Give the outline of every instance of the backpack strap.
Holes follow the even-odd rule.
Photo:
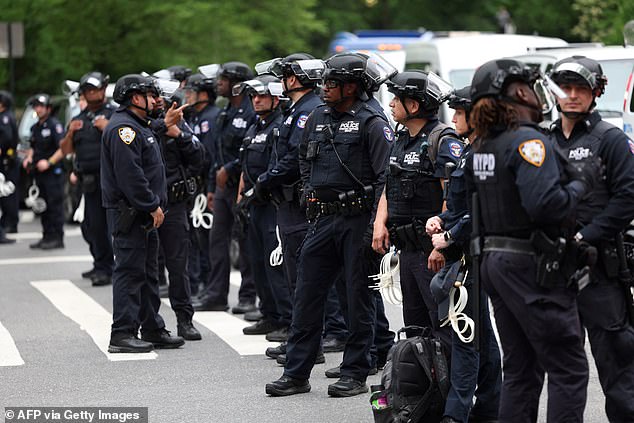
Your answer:
[[[435,165],[438,152],[440,148],[440,144],[445,137],[451,136],[457,140],[460,139],[453,128],[439,121],[438,123],[430,132],[428,136],[429,141],[429,145],[428,154],[431,161],[433,165]]]
[[[424,370],[427,377],[430,383],[428,388],[416,405],[413,409],[409,417],[409,422],[419,422],[427,412],[431,404],[430,404],[429,400],[434,391],[434,387],[433,360],[430,362],[426,360],[426,356],[431,355],[433,358],[434,352],[429,350],[429,354],[425,354],[425,350],[429,348],[429,344],[425,341],[430,339],[421,337],[412,347],[416,349],[416,353],[415,356],[420,365]],[[444,394],[442,398],[446,398],[446,394]]]
[[[432,339],[431,344],[433,348],[432,355],[433,367],[434,367],[436,379],[438,384],[443,398],[446,400],[450,386],[449,370],[446,359],[442,347],[442,345],[438,339]]]

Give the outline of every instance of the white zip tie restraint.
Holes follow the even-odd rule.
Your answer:
[[[379,291],[386,302],[395,305],[402,305],[403,299],[400,282],[400,263],[398,254],[392,246],[390,251],[383,256],[380,265],[380,273],[378,274],[369,276],[369,278],[377,282],[369,287]]]
[[[444,322],[442,322],[441,327],[451,324],[452,328],[459,338],[464,343],[469,343],[473,341],[475,336],[475,325],[473,319],[463,313],[468,301],[468,293],[466,288],[459,280],[450,288],[449,295],[449,300],[448,315]],[[455,300],[456,290],[458,293],[457,303]],[[465,281],[467,276],[468,270],[465,276]]]
[[[276,236],[278,243],[277,247],[271,252],[270,257],[270,266],[273,267],[281,265],[283,262],[282,244],[281,241],[279,233],[279,228],[280,227],[276,226]]]
[[[196,228],[202,227],[205,229],[210,229],[212,225],[213,219],[212,213],[206,212],[207,203],[207,199],[205,194],[201,193],[196,196],[193,208],[192,209],[190,215],[192,219],[192,225]]]
[[[47,209],[47,205],[44,199],[39,197],[40,192],[38,187],[35,182],[31,185],[28,190],[28,196],[25,200],[25,205],[33,210],[34,213],[39,214],[43,213]]]
[[[74,213],[73,217],[73,221],[80,223],[82,223],[84,219],[85,215],[85,197],[82,195],[80,202],[77,208]]]
[[[14,193],[15,191],[15,187],[14,183],[10,181],[6,181],[5,175],[2,173],[0,173],[0,197],[7,197]]]

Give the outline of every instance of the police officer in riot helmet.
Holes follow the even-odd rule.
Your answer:
[[[444,266],[445,258],[441,252],[433,248],[430,237],[425,233],[424,227],[427,219],[440,213],[443,205],[443,191],[442,184],[445,177],[445,166],[450,162],[454,167],[460,156],[463,146],[457,135],[450,127],[440,123],[437,117],[438,109],[450,92],[451,87],[433,74],[418,70],[410,70],[395,75],[387,82],[388,90],[395,96],[390,103],[394,120],[405,127],[397,136],[391,150],[385,185],[374,224],[373,247],[378,253],[385,254],[392,243],[400,253],[400,278],[403,295],[403,318],[406,326],[413,325],[432,328],[434,334],[441,339],[448,349],[452,343],[449,327],[441,329],[437,314],[437,307],[429,289],[430,279]]]
[[[271,263],[270,256],[279,243],[276,234],[276,209],[269,195],[256,189],[258,177],[266,172],[274,144],[279,132],[279,128],[282,122],[282,113],[279,107],[279,97],[271,94],[271,84],[279,84],[281,80],[271,75],[260,75],[233,88],[237,91],[244,91],[250,96],[254,110],[258,117],[257,123],[251,126],[246,134],[241,151],[242,171],[237,206],[239,218],[246,227],[247,254],[253,271],[256,291],[260,300],[261,319],[251,326],[243,328],[244,335],[268,334],[277,331],[286,332],[291,320],[291,294],[284,278],[282,267],[278,264]]]
[[[292,103],[284,115],[283,122],[279,128],[279,136],[272,141],[275,154],[271,154],[267,170],[258,177],[256,184],[257,191],[269,194],[277,205],[277,224],[282,242],[284,275],[290,296],[294,291],[297,277],[296,266],[299,247],[305,236],[308,226],[304,212],[300,206],[301,185],[299,167],[299,150],[301,138],[308,116],[315,108],[323,103],[315,92],[316,87],[321,81],[324,65],[313,67],[309,70],[304,68],[304,64],[320,64],[314,57],[306,53],[294,53],[282,58],[256,65],[256,70],[261,73],[270,73],[280,78],[284,95],[291,99]],[[285,341],[287,337],[287,330],[267,334],[269,340]],[[274,358],[285,353],[285,346],[268,348],[267,355]]]
[[[169,213],[165,215],[163,223],[158,229],[160,241],[169,278],[168,296],[177,320],[177,334],[187,340],[201,340],[201,335],[192,322],[194,311],[191,298],[191,289],[188,272],[189,244],[189,207],[202,182],[202,172],[204,164],[204,147],[198,139],[189,125],[183,120],[168,129],[163,120],[167,107],[174,107],[174,102],[181,110],[189,105],[179,105],[180,97],[178,93],[168,93],[160,88],[173,81],[155,80],[160,90],[161,96],[157,97],[157,105],[152,114],[154,118],[151,128],[158,138],[164,160],[167,189],[167,206]]]
[[[14,184],[14,192],[5,196],[0,196],[0,244],[8,244],[16,241],[8,238],[3,233],[16,233],[19,218],[18,214],[19,202],[18,184],[19,174],[19,164],[17,160],[17,148],[19,141],[18,131],[13,109],[13,99],[10,93],[0,89],[0,173],[4,174],[5,182]]]
[[[93,286],[107,285],[111,283],[113,256],[111,241],[107,225],[106,212],[102,205],[100,177],[100,157],[102,132],[115,108],[107,102],[105,92],[110,77],[99,72],[89,72],[81,77],[78,89],[79,93],[86,100],[86,108],[71,120],[66,134],[59,146],[65,155],[75,152],[74,168],[73,172],[77,175],[84,199],[85,214],[81,225],[84,238],[90,246],[90,251],[93,257],[93,269],[83,273],[92,281]]]
[[[228,99],[228,103],[218,116],[213,132],[213,163],[210,167],[207,191],[208,207],[215,212],[210,235],[214,245],[210,250],[210,272],[208,285],[199,297],[199,302],[195,304],[196,310],[223,311],[227,309],[230,268],[229,248],[234,220],[233,209],[236,200],[240,173],[239,150],[247,130],[256,120],[249,97],[244,94],[232,95],[232,88],[236,84],[252,78],[253,73],[249,66],[241,62],[226,62],[219,68],[217,75],[217,94]],[[255,290],[252,273],[247,258],[242,253],[239,264],[242,278],[239,294],[239,302],[231,311],[237,314],[255,310]],[[240,247],[245,252],[245,245]]]
[[[607,80],[598,61],[582,56],[573,56],[557,62],[551,70],[551,77],[568,96],[557,100],[560,117],[550,128],[559,147],[570,162],[581,165],[593,157],[599,157],[604,169],[591,194],[584,197],[576,212],[576,238],[595,247],[599,253],[597,262],[580,290],[577,300],[582,322],[586,328],[597,368],[600,382],[606,397],[605,410],[610,421],[634,421],[634,335],[632,307],[632,296],[628,282],[620,279],[618,270],[625,268],[619,257],[625,258],[622,234],[634,216],[634,143],[618,128],[604,121],[595,109],[596,99],[603,94]]]
[[[444,409],[444,417],[440,423],[497,421],[502,378],[500,350],[491,323],[487,297],[479,284],[479,317],[475,318],[476,296],[473,271],[466,271],[462,283],[468,299],[462,312],[474,321],[473,331],[466,328],[460,336],[454,329],[451,333],[452,340],[450,375],[451,384]],[[447,182],[446,210],[440,214],[429,219],[426,224],[426,231],[431,236],[434,248],[444,250],[452,248],[458,253],[453,256],[463,258],[457,261],[447,260],[445,267],[432,279],[431,289],[438,306],[440,319],[444,320],[449,312],[449,296],[453,295],[450,290],[460,272],[470,268],[473,259],[469,250],[469,245],[472,231],[464,169],[468,157],[472,154],[473,132],[469,124],[469,117],[471,109],[470,85],[457,90],[448,97],[447,105],[455,111],[452,120],[460,137],[467,142],[457,165],[447,167],[446,171],[450,176]],[[475,342],[481,347],[476,349]]]
[[[206,181],[210,166],[214,162],[213,158],[214,146],[213,130],[220,110],[215,104],[216,97],[215,76],[194,73],[187,78],[184,86],[185,102],[189,105],[186,111],[187,121],[193,129],[194,134],[201,142],[205,149],[205,160],[202,172],[203,180]],[[209,271],[209,230],[201,226],[197,228],[191,227],[190,232],[191,246],[190,250],[189,271],[192,294],[198,294],[200,287],[208,283]],[[206,196],[206,184],[201,188]]]
[[[23,163],[23,167],[29,171],[35,172],[35,181],[39,189],[39,196],[45,200],[46,208],[41,215],[41,220],[43,231],[43,238],[29,246],[33,249],[51,249],[64,248],[63,237],[64,233],[63,228],[64,219],[63,210],[63,198],[64,174],[61,162],[63,155],[59,147],[60,142],[64,135],[63,125],[52,114],[52,104],[49,94],[38,94],[30,98],[29,102],[37,115],[38,121],[31,127],[31,146]]]
[[[310,163],[309,173],[304,181],[308,204],[307,214],[314,226],[307,234],[302,246],[298,263],[298,274],[290,335],[288,340],[285,370],[281,378],[265,386],[268,395],[283,396],[307,392],[311,389],[308,380],[319,349],[324,305],[329,288],[342,268],[344,276],[339,279],[338,288],[347,300],[350,334],[345,348],[340,380],[328,387],[328,395],[341,397],[357,395],[368,391],[365,381],[371,368],[370,349],[372,344],[374,303],[367,282],[368,274],[364,272],[364,255],[371,243],[371,235],[367,233],[372,222],[376,193],[384,183],[383,172],[393,134],[387,122],[361,100],[363,93],[362,81],[367,58],[353,53],[335,55],[327,61],[323,79],[325,105],[315,109],[306,122],[303,140],[307,146],[306,158]]]
[[[469,192],[477,190],[479,210],[471,213],[480,217],[478,224],[484,237],[481,270],[481,282],[493,305],[504,358],[504,377],[499,414],[499,421],[536,421],[544,372],[548,373],[548,421],[583,421],[588,371],[576,301],[576,287],[572,283],[575,272],[582,264],[574,257],[576,245],[566,232],[570,218],[582,197],[591,190],[599,166],[595,161],[584,167],[569,168],[567,181],[561,178],[559,157],[551,140],[540,131],[537,125],[543,114],[539,74],[518,61],[510,59],[488,61],[476,70],[472,81],[470,122],[479,140],[466,166]]]
[[[138,353],[150,351],[154,348],[177,348],[184,344],[183,338],[171,335],[165,328],[165,323],[159,314],[160,300],[158,293],[158,257],[159,242],[157,228],[164,222],[163,208],[167,205],[165,170],[158,141],[150,128],[152,121],[149,117],[155,107],[158,90],[151,78],[131,73],[120,78],[115,85],[114,100],[121,105],[113,114],[103,134],[101,156],[101,176],[103,205],[107,210],[108,225],[112,235],[115,260],[112,279],[113,285],[113,321],[109,349],[110,353]],[[167,111],[163,124],[169,134],[182,117],[182,111],[173,107]],[[142,339],[136,338],[140,326]]]

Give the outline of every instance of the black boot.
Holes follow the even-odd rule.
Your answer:
[[[266,384],[265,391],[268,395],[275,396],[286,396],[303,393],[306,393],[310,391],[311,387],[308,380],[295,379],[284,375],[272,383]]]

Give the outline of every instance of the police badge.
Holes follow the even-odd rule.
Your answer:
[[[128,127],[121,127],[123,128],[119,128],[118,133],[120,138],[124,143],[128,145],[135,139],[136,133],[132,128]]]

